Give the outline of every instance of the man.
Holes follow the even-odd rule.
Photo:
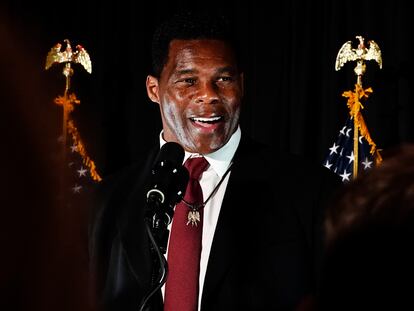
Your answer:
[[[194,221],[187,230],[202,227],[201,256],[197,259],[198,283],[195,296],[170,293],[169,288],[174,287],[179,291],[188,285],[186,281],[173,283],[176,267],[172,253],[183,254],[187,247],[174,246],[170,238],[167,257],[170,264],[165,288],[155,294],[147,305],[152,310],[163,310],[163,300],[175,302],[166,304],[165,310],[186,311],[176,306],[193,299],[191,310],[292,310],[305,296],[315,291],[322,242],[321,227],[323,201],[328,193],[328,186],[321,183],[330,176],[327,170],[316,171],[299,159],[274,153],[268,148],[250,139],[240,131],[239,121],[243,91],[243,75],[234,41],[230,35],[229,26],[225,20],[207,14],[195,15],[183,13],[177,15],[159,27],[153,38],[153,74],[147,77],[146,85],[149,98],[159,105],[163,128],[158,145],[146,158],[105,182],[102,187],[103,195],[92,232],[92,252],[96,265],[104,306],[110,310],[137,310],[153,285],[151,278],[153,260],[144,222],[148,177],[159,149],[165,142],[177,142],[186,150],[185,160],[202,155],[208,162],[208,166],[199,179],[203,194],[204,208],[195,212],[202,212],[202,222]],[[171,227],[171,237],[175,234],[176,214]]]

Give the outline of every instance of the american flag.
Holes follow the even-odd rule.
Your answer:
[[[86,196],[89,196],[91,191],[101,179],[96,169],[94,161],[91,160],[87,153],[78,131],[74,125],[73,120],[69,120],[68,125],[68,137],[66,153],[66,165],[66,171],[62,173],[64,174],[64,180],[63,184],[64,190],[64,200],[66,201],[66,205],[71,205],[76,204],[80,201],[84,200]]]
[[[68,159],[67,163],[68,169],[68,181],[66,185],[67,191],[73,195],[80,195],[86,192],[94,182],[90,174],[89,170],[83,162],[81,156],[78,151],[78,146],[75,144],[70,144],[68,152]]]
[[[376,165],[381,159],[379,153],[371,146],[366,138],[362,135],[359,136],[358,143],[358,159],[355,159],[354,150],[354,126],[353,117],[349,117],[346,122],[345,126],[339,131],[338,138],[329,149],[329,151],[324,161],[323,165],[337,174],[341,177],[343,182],[350,181],[353,177],[354,174],[353,169],[354,161],[358,161],[358,171],[368,170]]]

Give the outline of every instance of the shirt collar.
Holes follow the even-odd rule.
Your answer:
[[[227,143],[219,149],[211,153],[203,155],[209,163],[211,167],[217,174],[220,178],[224,175],[230,164],[240,142],[241,136],[241,131],[239,125],[237,129],[233,134]],[[183,163],[190,157],[195,157],[200,156],[200,154],[192,153],[185,151],[185,155]],[[162,130],[159,136],[160,144],[161,148],[166,142],[163,138],[163,132]]]

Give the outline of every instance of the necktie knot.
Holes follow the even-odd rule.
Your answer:
[[[203,157],[196,157],[192,158],[188,158],[184,165],[188,170],[190,175],[190,179],[192,179],[199,180],[201,175],[207,168],[209,164],[207,160]]]

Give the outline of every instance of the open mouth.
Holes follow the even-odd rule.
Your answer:
[[[191,117],[189,118],[194,125],[201,130],[210,132],[215,130],[218,129],[225,120],[224,116],[214,116],[210,117]]]
[[[191,121],[196,123],[209,125],[214,124],[220,122],[224,119],[223,116],[217,116],[213,117],[191,117],[190,119]]]

